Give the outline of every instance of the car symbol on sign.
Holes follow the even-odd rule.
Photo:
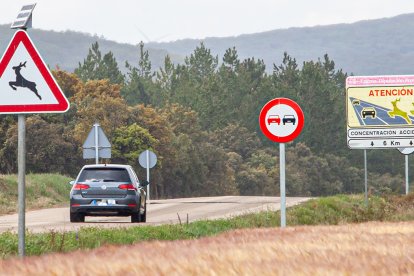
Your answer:
[[[376,112],[374,108],[372,107],[364,107],[362,111],[362,116],[364,120],[366,117],[367,116],[371,116],[374,120],[376,116]]]
[[[294,115],[284,115],[283,119],[282,122],[283,120],[283,125],[285,125],[287,123],[292,123],[294,126],[296,122],[296,119]]]
[[[267,121],[269,126],[272,123],[277,123],[279,126],[281,121],[279,115],[269,115],[268,119]]]

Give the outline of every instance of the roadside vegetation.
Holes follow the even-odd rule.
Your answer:
[[[137,67],[126,64],[126,71],[121,69],[112,52],[102,53],[98,43],[94,43],[74,73],[57,69],[52,73],[71,103],[69,111],[63,114],[35,114],[27,116],[27,170],[34,173],[58,173],[74,177],[83,164],[94,162],[82,159],[82,145],[94,123],[99,121],[112,146],[112,158],[101,162],[131,164],[142,179],[146,171],[140,167],[137,161],[139,154],[148,148],[157,153],[158,163],[151,172],[151,194],[154,199],[185,197],[233,195],[259,195],[276,196],[279,188],[274,184],[279,174],[278,147],[262,135],[258,125],[258,117],[261,109],[266,102],[275,97],[286,97],[296,101],[304,111],[306,124],[300,136],[287,146],[286,159],[287,196],[324,196],[362,192],[364,175],[362,151],[349,150],[346,143],[345,79],[348,74],[336,68],[334,62],[327,54],[315,61],[297,62],[295,58],[285,53],[281,64],[275,64],[270,74],[262,60],[254,58],[240,59],[236,48],[230,48],[220,57],[215,55],[202,43],[180,64],[174,64],[167,55],[161,68],[152,68],[148,50],[141,43],[136,55]],[[375,192],[401,192],[403,188],[404,157],[396,150],[369,150],[368,154],[369,170],[369,180]],[[12,174],[17,172],[17,118],[11,114],[0,117],[0,173]],[[409,164],[414,170],[414,162]]]
[[[69,193],[71,186],[67,183],[72,179],[69,177],[57,174],[26,174],[26,210],[30,210],[48,208],[64,206],[68,204],[69,200]],[[0,213],[1,215],[5,214],[16,213],[18,210],[17,176],[13,174],[14,175],[0,175]]]
[[[75,251],[64,254],[48,254],[32,258],[12,258],[0,261],[0,272],[5,275],[116,275],[287,275],[414,275],[414,253],[411,246],[414,242],[414,221],[408,222],[370,222],[366,223],[324,226],[302,226],[286,228],[267,228],[241,229],[222,233],[217,236],[191,240],[144,242],[126,246],[107,245],[96,249]]]
[[[172,240],[195,239],[202,237],[215,235],[228,230],[251,228],[276,227],[280,225],[280,212],[266,211],[256,214],[248,214],[228,219],[201,221],[189,223],[152,226],[147,225],[134,227],[110,229],[97,227],[93,228],[83,228],[75,232],[56,232],[52,231],[48,233],[36,234],[28,232],[26,236],[26,255],[40,255],[55,252],[67,252],[79,249],[90,249],[110,244],[118,245],[125,244],[131,244],[144,241],[161,240]],[[287,226],[308,225],[332,225],[373,221],[405,221],[414,219],[414,194],[407,196],[370,196],[369,201],[369,207],[365,206],[363,195],[343,195],[314,199],[297,206],[288,208],[287,215]],[[0,235],[0,257],[5,258],[17,255],[17,234],[6,232]]]

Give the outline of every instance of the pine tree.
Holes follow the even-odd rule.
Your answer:
[[[124,80],[124,77],[122,73],[119,69],[117,62],[112,52],[109,52],[102,57],[98,42],[94,42],[89,50],[88,56],[84,60],[83,64],[79,63],[78,69],[75,69],[75,74],[79,76],[79,78],[85,82],[91,80],[109,79],[110,82],[114,84],[123,84]]]

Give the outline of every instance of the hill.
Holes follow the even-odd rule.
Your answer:
[[[108,40],[102,37],[94,36],[89,34],[71,31],[59,32],[34,29],[30,29],[29,32],[31,38],[44,59],[53,69],[57,65],[62,69],[71,72],[78,67],[78,63],[84,60],[88,54],[88,50],[95,41],[98,41],[102,53],[113,52],[117,60],[119,66],[121,70],[125,71],[125,60],[137,67],[139,54],[139,45],[123,44]],[[9,25],[0,25],[0,53],[3,54],[15,30],[11,30]],[[153,68],[157,69],[163,64],[164,58],[167,54],[166,50],[154,49],[147,49],[151,57]],[[182,58],[172,55],[173,60],[176,62],[182,61]]]
[[[362,21],[350,24],[341,24],[301,28],[280,29],[266,32],[221,38],[207,38],[202,40],[188,39],[165,43],[147,43],[146,48],[149,52],[152,63],[154,69],[158,69],[163,63],[165,55],[169,53],[175,63],[182,62],[184,57],[190,55],[201,41],[221,58],[226,49],[235,46],[241,59],[252,57],[263,59],[269,72],[273,69],[273,64],[280,65],[285,51],[301,64],[303,61],[316,60],[326,53],[335,61],[337,68],[341,68],[346,72],[362,75],[387,74],[413,74],[414,72],[408,60],[414,59],[414,48],[410,44],[410,39],[414,34],[414,13],[381,19]],[[72,31],[59,32],[31,29],[30,34],[40,52],[52,67],[59,65],[62,69],[73,71],[86,56],[92,43],[98,40],[102,54],[112,50],[122,71],[124,69],[125,60],[136,66],[138,60],[139,46],[135,45],[117,43],[98,36]],[[13,32],[8,25],[0,25],[0,52],[4,52]]]
[[[316,60],[327,53],[337,66],[345,71],[363,75],[380,74],[414,74],[411,63],[406,61],[414,59],[414,48],[409,41],[414,34],[414,14],[406,14],[390,18],[362,21],[351,24],[342,24],[301,28],[293,28],[276,30],[260,33],[221,38],[207,38],[203,40],[184,40],[168,43],[151,43],[147,45],[152,48],[164,49],[169,52],[184,56],[189,55],[201,41],[210,49],[221,58],[226,49],[235,46],[241,59],[252,57],[263,59],[269,72],[273,69],[273,63],[280,65],[285,51],[301,64],[303,61]]]

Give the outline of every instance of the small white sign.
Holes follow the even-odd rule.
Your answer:
[[[139,155],[139,163],[143,168],[147,168],[148,167],[147,164],[149,165],[149,168],[153,168],[156,165],[157,161],[157,157],[155,153],[149,150],[146,150]]]
[[[354,149],[363,149],[388,148],[406,148],[413,147],[414,145],[414,139],[405,138],[399,139],[394,139],[390,138],[392,139],[352,139],[348,140],[348,144],[349,148]]]

